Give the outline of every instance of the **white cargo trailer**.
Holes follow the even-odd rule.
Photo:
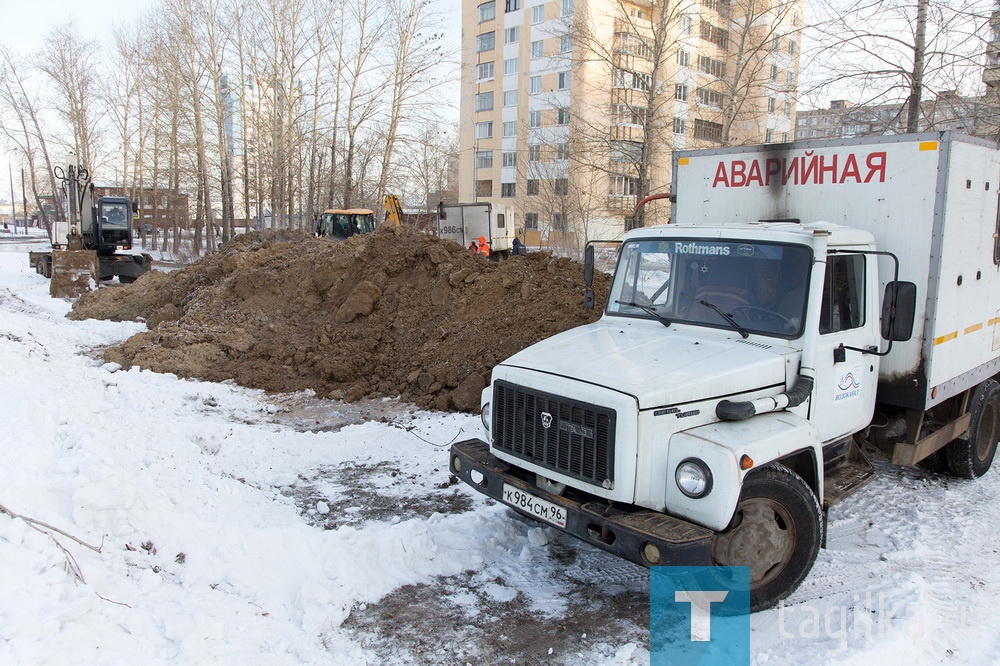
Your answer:
[[[981,477],[991,467],[1000,433],[1000,265],[998,199],[1000,152],[993,144],[948,133],[677,152],[674,159],[672,225],[632,230],[625,237],[602,320],[543,340],[496,366],[482,402],[486,441],[467,440],[452,447],[451,468],[463,481],[519,511],[646,566],[714,564],[750,566],[752,609],[770,608],[804,580],[824,539],[827,510],[874,477],[865,454],[882,448],[895,464],[921,464],[965,478]]]
[[[502,256],[510,252],[514,235],[508,227],[503,215],[494,216],[491,203],[476,203],[446,204],[442,202],[438,207],[438,237],[453,240],[466,247],[472,242],[482,237],[490,244],[491,254]]]

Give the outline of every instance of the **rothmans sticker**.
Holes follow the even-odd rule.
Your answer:
[[[729,256],[731,252],[729,245],[717,245],[704,243],[690,242],[674,242],[674,254],[710,255]]]

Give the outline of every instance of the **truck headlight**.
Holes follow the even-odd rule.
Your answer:
[[[481,419],[484,427],[487,433],[491,432],[490,431],[490,423],[491,403],[485,403],[481,409]]]
[[[675,480],[678,487],[683,494],[692,498],[702,498],[712,491],[712,475],[706,464],[697,458],[689,458],[682,461],[675,470]]]

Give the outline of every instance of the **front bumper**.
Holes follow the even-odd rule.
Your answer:
[[[566,528],[540,523],[559,529],[584,541],[640,565],[699,566],[711,564],[712,530],[660,513],[631,506],[612,505],[591,496],[559,496],[545,491],[518,474],[519,470],[491,455],[487,444],[476,438],[455,443],[451,449],[449,468],[453,474],[480,492],[502,503],[502,488],[505,483],[564,508],[567,513]],[[479,483],[472,479],[474,470],[483,476]],[[506,504],[526,515],[532,516],[516,507]]]

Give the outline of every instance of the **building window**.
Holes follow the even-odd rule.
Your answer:
[[[501,183],[501,198],[510,198],[516,196],[516,183],[510,182],[512,183]]]
[[[643,148],[643,144],[639,142],[621,141],[615,141],[611,143],[610,158],[610,162],[637,164],[641,161]]]
[[[545,41],[541,40],[531,42],[531,58],[534,59],[540,58],[543,56],[544,48],[544,42]]]
[[[477,66],[477,81],[492,80],[494,77],[494,62],[490,62],[482,63]]]
[[[540,144],[530,144],[528,147],[528,162],[538,162],[540,159]]]
[[[520,0],[506,0],[505,8],[505,12],[509,12],[516,11],[520,9]]]
[[[479,34],[477,37],[477,52],[483,52],[495,49],[495,32],[491,32]]]
[[[614,104],[611,108],[611,121],[613,125],[635,125],[640,126],[645,124],[646,113],[646,109],[641,107],[633,108],[626,104]]]
[[[566,142],[562,142],[557,144],[556,145],[556,160],[567,160],[569,157],[569,144]]]
[[[528,196],[537,196],[539,193],[539,180],[535,179],[528,179],[526,183],[526,192]]]
[[[686,123],[685,119],[681,118],[673,117],[673,132],[676,134],[686,134]]]
[[[518,68],[518,58],[513,58],[504,60],[504,75],[513,75],[517,74]]]
[[[525,230],[538,230],[538,213],[525,213]]]
[[[544,5],[538,5],[532,8],[532,24],[538,24],[544,22]]]
[[[506,121],[502,123],[502,134],[503,138],[510,138],[516,136],[516,131],[517,125],[516,121]]]
[[[574,8],[574,4],[573,0],[562,0],[562,16],[568,16],[572,14]]]
[[[475,165],[476,169],[489,168],[493,166],[493,150],[487,150],[485,151],[475,151]]]
[[[478,139],[489,139],[493,137],[493,122],[480,122],[475,124],[475,137]]]
[[[567,53],[572,51],[572,36],[567,34],[568,35],[562,35],[560,39],[560,53]]]
[[[564,178],[557,178],[554,182],[554,194],[561,196],[568,195],[569,191],[568,184],[568,179]]]
[[[558,89],[562,90],[570,88],[570,74],[567,70],[567,72],[558,72]]]
[[[791,103],[788,101],[783,101],[783,114],[786,118],[791,116]]]
[[[782,135],[782,142],[783,142],[787,143],[789,139],[789,135],[788,132],[783,132]]]
[[[792,70],[790,70],[786,72],[786,83],[788,86],[792,86],[794,82],[794,74]]]
[[[721,124],[699,119],[695,119],[694,134],[694,138],[721,143],[723,126]]]
[[[768,97],[768,113],[774,113],[776,109],[776,99],[773,97]]]
[[[532,76],[529,80],[529,91],[533,94],[541,92],[542,88],[542,81],[541,76]]]
[[[771,65],[771,77],[770,77],[772,81],[776,81],[778,80],[779,68],[775,65]]]
[[[728,48],[728,31],[722,29],[713,25],[708,22],[703,20],[700,24],[700,35],[702,39],[711,42],[724,49]]]
[[[615,37],[617,43],[616,52],[624,54],[633,55],[647,59],[651,59],[653,54],[652,49],[647,40],[636,34],[627,32],[618,32]]]
[[[689,35],[693,33],[693,21],[692,17],[688,16],[681,16],[679,19],[679,25],[681,33]]]
[[[517,90],[508,90],[503,92],[503,106],[508,107],[512,106],[516,106],[517,102]]]
[[[687,101],[688,97],[688,86],[685,84],[675,84],[675,99],[682,101]]]
[[[774,137],[774,133],[773,129],[767,129],[766,132],[765,139],[765,143],[773,143]]]
[[[707,88],[698,88],[697,93],[698,104],[712,108],[723,109],[726,103],[726,96],[724,93]]]
[[[795,55],[796,49],[796,44],[794,40],[795,39],[789,39],[788,46],[788,53],[791,55]]]
[[[529,127],[533,128],[537,128],[541,127],[541,121],[542,113],[540,110],[536,110],[529,113]]]
[[[678,66],[690,66],[690,53],[684,50],[678,49],[676,58]]]
[[[493,91],[489,91],[476,94],[476,111],[488,111],[494,109],[494,95]]]
[[[496,5],[495,1],[491,1],[479,5],[478,7],[479,23],[495,19],[496,13]]]
[[[492,197],[492,188],[493,180],[476,180],[476,197]]]
[[[557,125],[566,125],[569,123],[570,115],[570,111],[568,107],[559,107],[557,110]]]
[[[648,73],[616,69],[613,73],[613,87],[647,91],[650,89],[651,81],[651,75]]]
[[[517,153],[514,151],[504,151],[502,154],[502,167],[516,167],[516,159]]]
[[[640,190],[639,185],[639,181],[637,178],[621,175],[615,175],[610,177],[610,185],[609,194],[612,196],[636,196]]]
[[[558,213],[552,215],[552,230],[559,232],[563,232],[566,230],[565,219],[565,215]]]
[[[519,41],[519,25],[514,27],[506,28],[505,31],[505,44],[516,43]]]
[[[698,68],[705,73],[721,78],[726,78],[726,66],[725,62],[705,56],[699,56],[698,63]]]

